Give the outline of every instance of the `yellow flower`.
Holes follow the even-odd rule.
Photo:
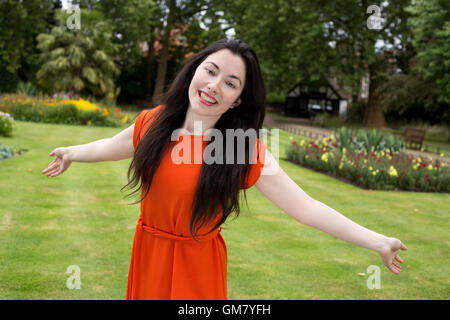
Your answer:
[[[126,123],[128,120],[128,115],[125,114],[125,115],[121,120],[122,123]]]
[[[390,153],[390,149],[388,147],[386,150],[386,153]]]
[[[444,153],[442,153],[441,152],[440,157],[444,157]]]
[[[73,104],[77,109],[82,110],[93,111],[100,110],[100,109],[97,105],[92,103],[88,101],[83,99],[78,99],[80,100],[64,100],[59,103],[62,104]]]
[[[302,139],[300,142],[300,146],[304,146],[305,142],[306,141]]]
[[[310,157],[307,155],[304,157],[307,159]]]
[[[374,171],[372,173],[374,177],[377,173],[377,171]]]
[[[322,161],[327,162],[328,160],[328,158],[327,153],[324,153],[321,158]]]
[[[430,164],[427,168],[429,169],[427,170],[432,170],[433,168],[434,167]]]
[[[392,166],[390,166],[388,173],[390,176],[397,176],[398,174],[396,169]]]
[[[371,165],[369,168],[369,171],[372,171],[373,169],[373,167]]]
[[[342,153],[345,154],[346,153],[346,149],[345,146],[342,150]]]
[[[366,164],[367,163],[367,159],[364,159],[363,163]]]

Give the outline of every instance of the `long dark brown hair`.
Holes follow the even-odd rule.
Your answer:
[[[258,139],[265,115],[265,89],[258,59],[254,51],[248,44],[236,39],[223,39],[212,44],[189,58],[182,67],[168,89],[163,98],[163,107],[155,116],[135,150],[134,156],[128,171],[128,184],[120,190],[128,186],[133,189],[141,180],[139,187],[131,195],[137,192],[144,186],[144,194],[138,202],[142,201],[148,194],[153,177],[160,163],[166,148],[171,141],[171,136],[174,130],[181,128],[184,122],[189,104],[189,87],[194,74],[198,66],[210,55],[222,49],[227,49],[244,60],[246,67],[245,85],[240,97],[242,102],[237,107],[231,108],[221,115],[214,128],[220,130],[222,137],[226,137],[226,129],[255,129]],[[247,180],[249,176],[251,165],[250,161],[240,164],[227,164],[225,158],[227,153],[225,139],[223,144],[223,164],[214,163],[209,165],[203,161],[192,205],[192,215],[190,221],[190,232],[194,239],[198,230],[204,225],[215,220],[218,214],[222,214],[221,219],[209,232],[215,229],[225,222],[228,216],[234,212],[237,218],[240,212],[239,197],[242,182]],[[252,159],[254,146],[246,143],[245,147],[246,159]],[[243,188],[245,201],[248,206],[245,190]],[[236,142],[233,155],[237,155],[236,148]],[[208,144],[214,142],[213,138]]]

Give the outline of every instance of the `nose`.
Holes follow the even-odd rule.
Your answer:
[[[207,86],[207,87],[209,91],[210,92],[214,94],[217,94],[218,88],[220,81],[220,79],[215,79],[214,81],[210,81],[208,85]]]

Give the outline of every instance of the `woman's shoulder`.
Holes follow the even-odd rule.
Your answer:
[[[140,139],[146,130],[157,114],[163,109],[164,105],[159,105],[155,107],[150,109],[145,109],[140,112],[135,121],[133,137],[134,146],[135,146],[139,143]]]
[[[164,105],[159,105],[155,107],[150,109],[145,109],[140,112],[137,117],[135,121],[135,126],[140,127],[144,125],[149,120],[154,118],[154,116],[158,114],[164,107]]]

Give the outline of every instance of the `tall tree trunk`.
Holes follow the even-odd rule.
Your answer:
[[[176,0],[170,0],[169,5],[169,14],[161,45],[163,46],[160,52],[160,60],[159,60],[157,76],[154,90],[152,100],[152,105],[160,105],[162,97],[164,88],[166,74],[168,59],[168,54],[170,41],[170,37],[171,31],[174,27],[175,11]]]
[[[382,79],[380,73],[381,66],[378,60],[369,66],[369,86],[368,101],[367,106],[365,112],[364,119],[363,123],[365,127],[385,127],[387,126],[383,111],[383,107],[378,94],[377,90],[381,83]]]

